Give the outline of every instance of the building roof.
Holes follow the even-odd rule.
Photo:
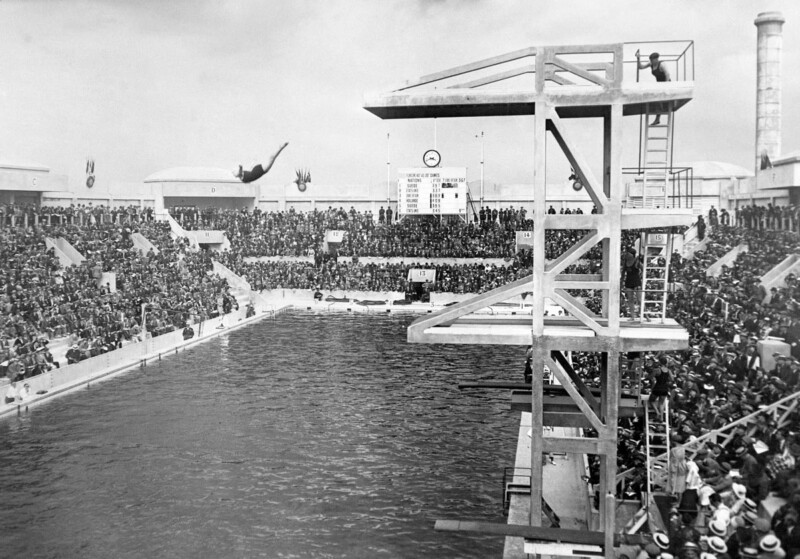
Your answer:
[[[741,166],[729,163],[716,161],[697,161],[684,164],[679,164],[675,167],[693,167],[693,175],[695,179],[725,179],[750,177],[755,176],[753,172]]]
[[[144,179],[144,183],[153,182],[191,182],[240,183],[240,181],[234,177],[231,170],[221,168],[209,167],[175,167],[153,173]]]
[[[796,150],[777,157],[772,161],[773,165],[788,164],[800,162],[800,150]]]
[[[4,162],[0,161],[0,169],[33,171],[48,172],[51,170],[47,167],[39,164],[26,162],[25,163],[15,162],[14,163],[8,162]]]

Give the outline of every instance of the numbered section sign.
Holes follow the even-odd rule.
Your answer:
[[[408,274],[408,278],[406,279],[410,282],[418,282],[422,283],[429,282],[435,282],[436,278],[436,269],[428,269],[410,268]]]

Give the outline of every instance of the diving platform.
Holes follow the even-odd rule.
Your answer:
[[[631,67],[630,44],[608,44],[530,47],[427,75],[385,92],[365,94],[364,108],[382,119],[397,119],[536,115],[536,105],[556,107],[560,118],[604,117],[608,112],[608,107],[618,103],[623,105],[622,116],[651,114],[653,105],[669,105],[674,112],[691,100],[694,94],[693,69],[686,71],[686,57],[677,56],[672,60],[664,60],[674,78],[671,82],[638,81],[639,73]],[[691,41],[683,41],[683,55],[694,46]]]
[[[603,106],[618,102],[624,105],[623,116],[648,114],[648,105],[671,103],[676,110],[692,99],[694,92],[694,82],[668,82],[659,84],[635,83],[612,89],[595,86],[561,86],[539,92],[533,91],[510,91],[482,92],[479,96],[471,89],[449,89],[440,91],[415,93],[402,90],[365,95],[363,108],[383,119],[397,119],[463,117],[519,116],[536,114],[536,104],[545,102],[556,107],[560,118],[602,118],[607,111]]]
[[[418,318],[408,329],[408,341],[414,343],[434,343],[496,345],[529,345],[532,333],[530,316],[471,315],[443,324],[436,324],[435,313]],[[620,351],[626,352],[658,351],[678,351],[688,348],[688,332],[672,319],[666,319],[664,324],[620,320]],[[577,319],[569,317],[545,317],[542,340],[550,345],[562,347],[578,347],[586,351],[604,351],[608,346],[606,339]],[[603,325],[605,321],[599,319],[598,324]]]
[[[436,529],[486,533],[521,538],[521,552],[563,555],[591,555],[615,559],[615,549],[628,539],[615,533],[618,418],[640,413],[641,403],[632,404],[622,391],[623,371],[620,364],[628,352],[684,350],[689,346],[688,332],[665,315],[668,260],[644,253],[649,259],[641,269],[623,260],[623,229],[649,230],[649,237],[665,237],[669,248],[672,228],[691,225],[694,220],[691,209],[672,208],[667,188],[675,113],[694,96],[694,53],[692,41],[670,41],[653,45],[619,43],[587,45],[531,47],[424,76],[383,93],[365,95],[364,109],[383,119],[530,115],[535,150],[518,154],[532,163],[534,203],[530,239],[533,267],[531,275],[423,317],[408,326],[407,339],[412,343],[481,344],[529,346],[528,359],[532,372],[549,370],[565,392],[557,395],[547,392],[542,374],[532,374],[530,391],[512,398],[530,417],[529,451],[523,462],[529,473],[528,493],[513,497],[508,525],[451,520],[437,522]],[[542,527],[545,495],[544,457],[548,453],[580,455],[593,454],[599,457],[598,493],[599,531]],[[547,214],[547,149],[550,141],[561,149],[597,214]],[[638,208],[627,208],[622,162],[625,149],[623,118],[638,114],[646,129],[645,164],[642,169],[643,193]],[[602,165],[591,166],[563,119],[602,118]],[[575,351],[595,354],[600,394],[588,388],[568,357]],[[546,233],[548,229],[578,231],[576,242],[550,261]],[[488,316],[478,311],[520,297],[531,303],[531,315]],[[640,285],[662,281],[660,288],[625,288],[630,318],[623,318],[623,261],[627,273],[639,273]],[[635,312],[634,290],[646,296],[637,302],[640,308],[661,296],[657,322],[651,313]],[[597,246],[601,255],[599,268],[581,274],[583,260]],[[655,76],[671,75],[671,81],[657,81],[639,60],[658,50],[650,65]],[[545,316],[549,303],[564,309],[566,317]],[[576,427],[590,427],[596,437],[583,437]],[[668,154],[656,167],[655,154]],[[644,274],[657,269],[659,277]],[[553,511],[562,516],[554,500]]]

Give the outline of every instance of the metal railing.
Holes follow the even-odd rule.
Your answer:
[[[503,474],[503,511],[506,515],[510,509],[511,495],[530,495],[531,491],[531,468],[505,467]],[[542,497],[542,512],[548,519],[553,527],[560,527],[560,518]]]
[[[669,208],[693,208],[694,192],[694,186],[693,167],[675,167],[671,166],[661,168],[667,172],[670,192],[666,193],[664,198]],[[640,155],[639,167],[629,167],[623,168],[623,176],[635,177],[632,182],[627,183],[626,196],[629,207],[638,207],[639,200],[644,200],[644,189],[642,160]]]
[[[640,54],[642,61],[647,61],[651,53],[657,52],[659,56],[659,61],[667,67],[672,81],[695,81],[695,53],[693,40],[673,40],[671,41],[652,41],[624,43],[624,62],[626,71],[635,69],[636,75],[636,82],[640,81],[641,73],[647,71],[647,69],[640,70],[637,65],[636,52]]]

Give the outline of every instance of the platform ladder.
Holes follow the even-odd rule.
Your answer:
[[[672,166],[672,146],[674,114],[670,109],[669,103],[653,103],[647,105],[642,124],[643,131],[642,138],[641,166],[642,176],[642,195],[641,208],[666,208],[668,204],[668,186],[670,179],[670,170]],[[659,124],[651,124],[657,116],[660,120]]]
[[[656,501],[656,495],[667,495],[669,480],[669,462],[670,450],[669,435],[670,431],[669,422],[669,409],[668,398],[665,402],[664,416],[661,420],[653,416],[654,412],[650,403],[650,398],[646,397],[644,402],[645,412],[646,478],[646,492],[644,496],[642,508],[634,517],[626,528],[626,532],[630,534],[635,533],[647,522],[651,532],[666,531],[666,525]]]
[[[640,238],[640,252],[643,258],[642,275],[642,288],[640,310],[640,321],[664,323],[666,316],[667,299],[669,284],[669,270],[673,245],[673,235],[669,233],[651,233],[643,232]]]

